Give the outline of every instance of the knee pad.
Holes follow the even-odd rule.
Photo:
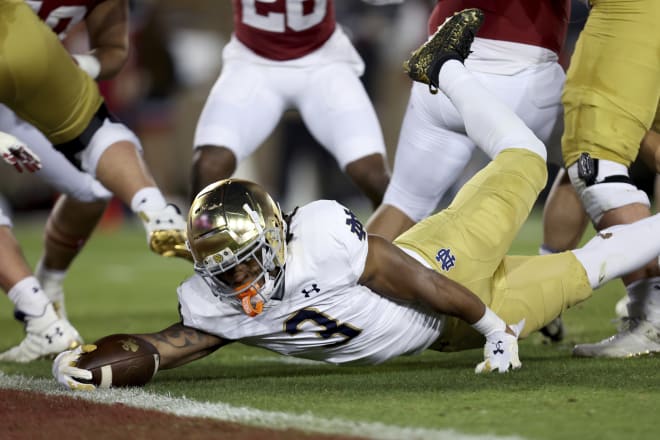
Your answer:
[[[583,205],[593,224],[597,225],[606,211],[632,204],[639,203],[650,207],[650,202],[646,193],[638,189],[632,182],[628,174],[628,170],[626,166],[612,161],[593,159],[584,153],[577,162],[568,167],[568,173],[570,180],[581,200]]]

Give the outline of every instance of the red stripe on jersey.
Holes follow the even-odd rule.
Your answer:
[[[565,40],[570,12],[570,0],[440,0],[434,9],[428,23],[429,35],[435,32],[438,26],[442,24],[446,18],[456,12],[466,8],[478,8],[485,12],[485,20],[477,35],[479,37],[521,43],[543,47],[560,54]]]
[[[74,25],[85,19],[90,12],[104,0],[44,0],[40,1],[28,1],[26,2],[41,19],[58,35],[67,31]]]
[[[323,45],[330,37],[334,31],[336,26],[333,0],[233,0],[234,16],[234,32],[239,41],[259,55],[266,58],[280,61],[298,58],[308,54]]]

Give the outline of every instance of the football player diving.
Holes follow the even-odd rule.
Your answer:
[[[569,307],[588,298],[594,288],[660,253],[660,244],[648,239],[649,231],[660,229],[660,216],[603,232],[581,249],[548,256],[505,256],[547,179],[545,146],[506,105],[498,101],[462,64],[484,15],[478,9],[467,9],[452,16],[404,65],[413,79],[437,87],[450,98],[464,119],[467,132],[494,160],[464,186],[447,209],[418,223],[392,242],[380,236],[367,234],[353,212],[334,201],[315,201],[284,216],[269,195],[257,184],[231,178],[207,186],[196,197],[188,214],[187,241],[194,258],[195,273],[178,287],[181,322],[156,333],[132,335],[150,342],[159,352],[161,369],[172,368],[200,358],[235,340],[283,354],[337,364],[379,364],[396,356],[417,354],[426,349],[453,351],[484,346],[484,361],[478,364],[475,372],[504,371],[520,367],[517,340],[540,328]],[[93,389],[90,371],[76,367],[77,358],[96,347],[91,345],[60,353],[52,366],[57,380],[70,389]],[[628,245],[636,251],[625,260],[618,257]]]

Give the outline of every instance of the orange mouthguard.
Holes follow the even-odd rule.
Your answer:
[[[258,295],[258,291],[253,287],[251,287],[237,296],[241,299],[242,307],[244,311],[248,316],[253,317],[261,313],[263,309],[263,301],[258,299],[253,307],[252,298]],[[250,283],[245,284],[240,286],[236,289],[238,290],[244,289],[243,288]]]

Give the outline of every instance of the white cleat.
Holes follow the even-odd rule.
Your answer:
[[[185,230],[186,232],[186,223],[179,210],[175,205],[168,204],[162,211],[140,211],[139,215],[143,222],[147,231],[147,238],[150,249],[157,254],[168,257],[179,257],[192,261],[192,257],[186,245]]]
[[[575,346],[573,350],[573,355],[579,357],[596,357],[619,358],[627,358],[648,355],[655,353],[660,353],[660,329],[656,327],[647,320],[635,319],[628,319],[628,323],[627,328],[612,336],[597,343],[591,344],[580,344]]]
[[[63,351],[75,348],[82,343],[82,338],[74,327],[65,319],[60,319],[57,315],[52,305],[49,303],[43,315],[36,317],[26,317],[26,336],[20,344],[0,354],[0,361],[8,362],[27,363],[42,358],[52,357]]]

